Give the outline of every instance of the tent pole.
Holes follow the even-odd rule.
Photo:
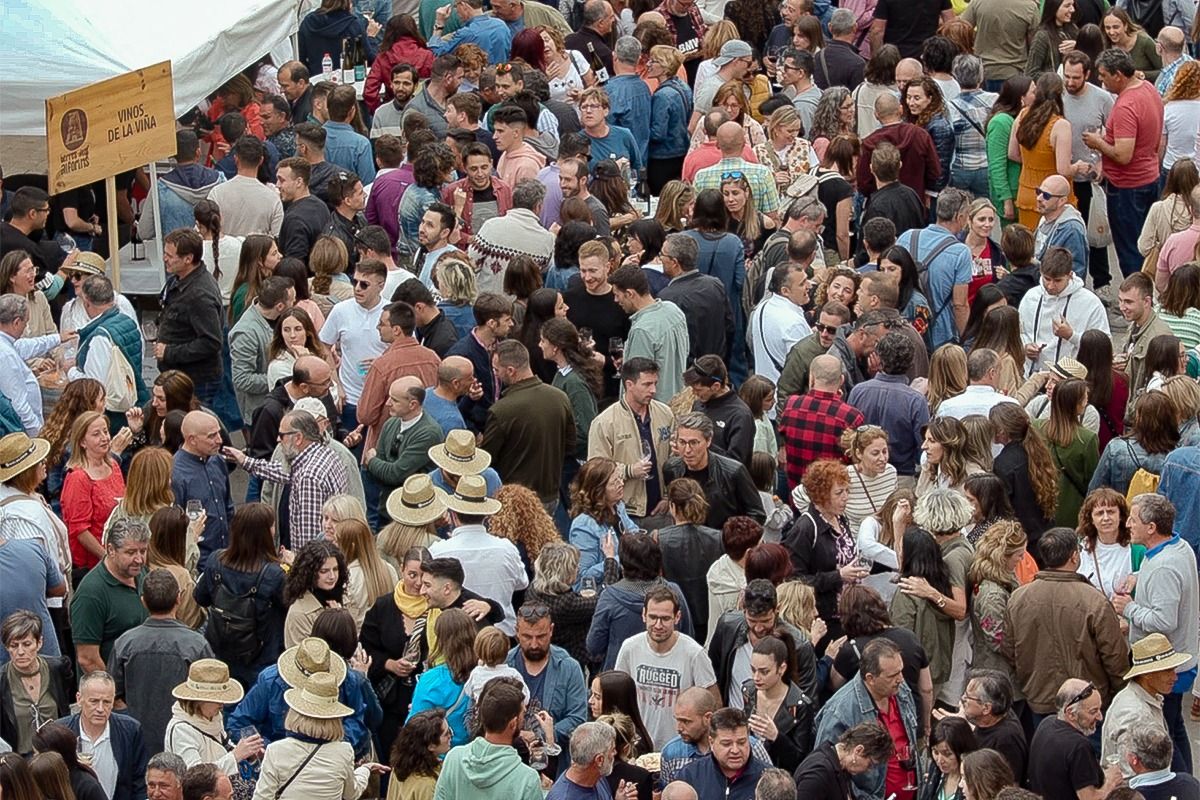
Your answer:
[[[110,176],[105,179],[106,208],[108,227],[108,244],[112,266],[111,279],[115,291],[120,292],[119,222],[117,212],[115,176]]]

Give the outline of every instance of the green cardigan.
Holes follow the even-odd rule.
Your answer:
[[[379,507],[381,516],[386,519],[386,501],[392,490],[402,485],[407,478],[414,474],[428,472],[435,467],[428,454],[429,449],[443,441],[444,437],[440,424],[428,413],[424,412],[415,424],[402,432],[400,418],[390,417],[383,425],[377,446],[376,455],[366,463],[367,471],[380,485]]]
[[[597,407],[596,400],[586,381],[578,370],[572,369],[565,375],[558,369],[554,374],[552,385],[566,393],[569,399],[574,413],[577,445],[576,456],[581,461],[587,460],[588,444],[588,435],[592,421],[597,416]]]
[[[1007,199],[1013,201],[1016,214],[1015,204],[1021,168],[1021,163],[1008,158],[1008,144],[1015,118],[1007,113],[996,113],[988,122],[986,128],[986,146],[990,195],[1003,224],[1011,224],[1017,219],[1003,219],[1004,204]]]
[[[1078,525],[1078,513],[1087,494],[1086,490],[1099,462],[1098,439],[1096,434],[1079,425],[1069,447],[1063,448],[1052,442],[1047,441],[1051,454],[1060,473],[1058,506],[1055,517],[1056,525],[1075,529]],[[1046,420],[1035,420],[1034,425],[1044,434]]]

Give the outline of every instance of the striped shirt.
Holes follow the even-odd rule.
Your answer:
[[[877,513],[887,499],[897,486],[897,470],[889,463],[880,474],[874,477],[868,477],[860,473],[854,465],[849,465],[847,469],[849,476],[849,496],[846,508],[844,513],[853,531],[857,531],[864,519]],[[810,501],[802,483],[793,490],[793,500],[795,507],[803,509],[809,505]]]
[[[1167,325],[1175,336],[1179,337],[1184,346],[1189,349],[1200,346],[1200,309],[1194,307],[1188,308],[1182,317],[1169,314],[1156,304],[1156,310],[1160,319]]]

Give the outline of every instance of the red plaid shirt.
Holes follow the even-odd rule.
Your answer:
[[[786,407],[779,419],[779,427],[785,442],[786,470],[789,491],[799,484],[808,465],[814,461],[824,459],[844,461],[844,453],[840,445],[841,434],[848,428],[856,428],[865,422],[862,412],[847,403],[836,393],[814,390],[790,397]]]

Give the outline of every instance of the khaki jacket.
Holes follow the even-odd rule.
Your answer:
[[[646,509],[647,495],[644,480],[629,477],[627,468],[642,459],[641,443],[636,418],[623,400],[610,406],[593,420],[588,437],[588,458],[602,456],[612,459],[624,468],[625,482],[624,501],[631,516],[640,517],[648,515],[653,509]],[[666,498],[666,487],[663,483],[662,466],[671,457],[670,440],[675,420],[671,409],[662,402],[651,400],[649,411],[650,423],[654,444],[656,465],[663,497]]]
[[[1024,692],[1031,709],[1040,714],[1055,714],[1055,694],[1067,678],[1080,678],[1091,682],[1099,691],[1106,707],[1125,683],[1122,677],[1129,667],[1130,659],[1128,642],[1121,630],[1117,615],[1103,594],[1094,588],[1085,577],[1073,571],[1043,570],[1028,584],[1017,589],[1011,597],[1005,616],[1003,654],[1015,666],[1016,679]]]
[[[357,800],[366,789],[370,773],[367,767],[354,768],[354,750],[349,743],[342,741],[322,744],[318,752],[303,768],[282,794],[278,796],[278,800]],[[296,739],[287,738],[271,743],[266,749],[263,759],[261,773],[256,785],[253,800],[275,800],[277,791],[287,782],[318,745]]]

